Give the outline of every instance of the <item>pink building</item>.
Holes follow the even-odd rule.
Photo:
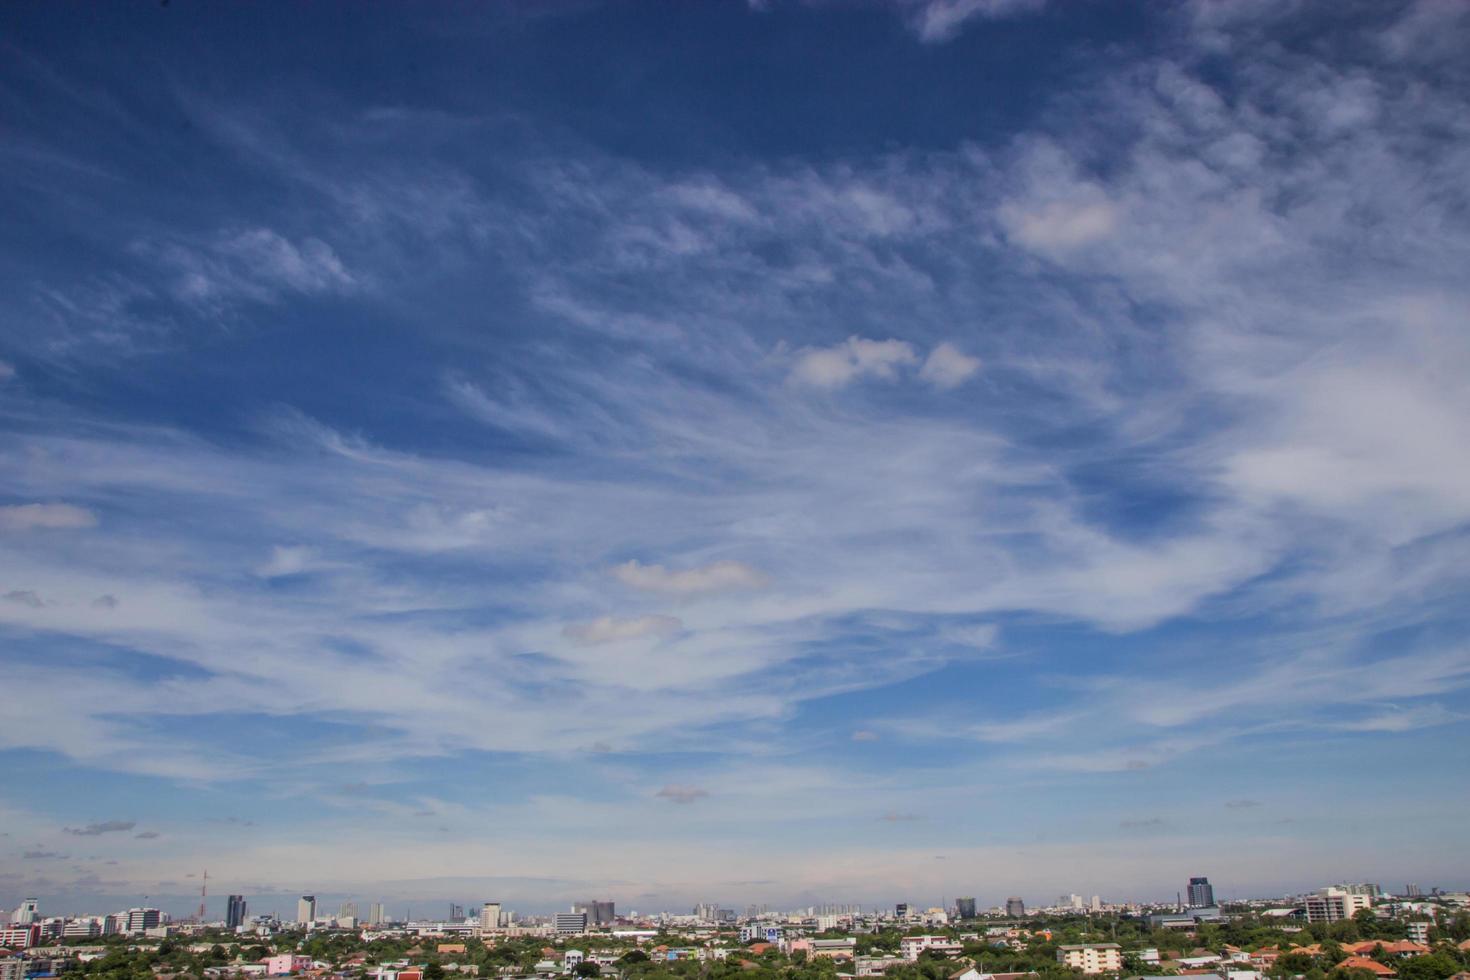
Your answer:
[[[312,963],[311,957],[291,954],[281,954],[265,958],[267,976],[285,976],[311,967]]]

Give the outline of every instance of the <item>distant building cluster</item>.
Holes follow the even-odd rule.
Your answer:
[[[226,895],[222,921],[175,920],[156,907],[137,907],[97,916],[44,916],[37,898],[26,898],[0,921],[0,980],[38,980],[55,975],[70,961],[103,956],[105,936],[127,936],[126,949],[179,937],[195,952],[219,950],[220,932],[253,939],[268,955],[208,967],[205,980],[298,976],[312,980],[435,980],[427,961],[323,962],[306,955],[309,941],[321,933],[360,941],[399,940],[417,956],[431,949],[440,975],[481,976],[464,958],[470,949],[510,944],[535,953],[536,962],[499,967],[496,980],[574,980],[591,975],[622,976],[630,950],[657,964],[729,960],[795,963],[830,961],[841,980],[882,976],[905,964],[931,970],[939,960],[949,980],[1039,980],[1038,970],[1060,968],[1081,976],[1144,980],[1195,975],[1220,980],[1256,980],[1283,976],[1276,961],[1371,973],[1376,980],[1398,980],[1398,963],[1445,949],[1443,935],[1433,931],[1448,915],[1470,912],[1470,897],[1410,886],[1394,897],[1372,884],[1333,884],[1285,901],[1253,900],[1221,904],[1208,877],[1195,876],[1169,905],[1113,902],[1069,892],[1049,905],[1030,907],[1020,895],[985,909],[969,895],[928,907],[903,901],[883,910],[846,905],[815,905],[782,913],[753,904],[740,912],[718,903],[698,903],[686,913],[621,914],[611,898],[572,902],[565,911],[522,917],[499,901],[447,905],[447,916],[389,916],[382,902],[370,903],[364,918],[351,898],[326,911],[317,894],[302,894],[294,899],[294,914],[251,915],[245,895]],[[1238,915],[1283,936],[1302,935],[1302,943],[1178,951],[1140,946],[1136,938],[1167,930],[1201,936]],[[1333,945],[1308,940],[1368,909],[1388,922],[1392,938]],[[1048,964],[1032,963],[1033,972],[989,973],[982,968],[987,952],[1009,959],[1040,956],[1042,950]],[[1132,923],[1134,939],[1126,943],[1105,938],[1122,923]],[[1453,950],[1470,958],[1470,940]]]

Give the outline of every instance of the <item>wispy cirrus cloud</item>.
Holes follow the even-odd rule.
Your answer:
[[[89,509],[62,503],[28,503],[14,505],[0,506],[0,530],[20,531],[38,529],[77,529],[95,527],[98,522],[96,514]]]
[[[682,569],[670,569],[660,564],[643,564],[636,560],[630,560],[612,568],[612,575],[621,583],[635,589],[649,592],[684,596],[763,589],[769,584],[769,577],[747,563],[733,560],[721,560],[705,565]]]
[[[91,837],[100,836],[104,834],[128,831],[136,827],[136,822],[129,820],[110,820],[91,823],[79,828],[65,827],[63,832],[70,835]]]

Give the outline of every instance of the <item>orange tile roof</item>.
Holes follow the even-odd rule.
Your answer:
[[[1370,958],[1359,956],[1350,956],[1338,964],[1336,968],[1345,970],[1354,969],[1361,969],[1368,970],[1381,977],[1392,977],[1397,975],[1393,969]]]

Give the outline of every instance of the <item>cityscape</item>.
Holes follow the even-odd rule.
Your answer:
[[[702,902],[686,912],[619,912],[615,899],[592,899],[548,915],[520,915],[505,903],[449,904],[443,916],[395,917],[379,902],[324,908],[315,895],[301,895],[290,914],[253,913],[246,895],[226,895],[223,918],[212,918],[204,889],[196,916],[174,918],[157,908],[137,907],[105,915],[47,916],[36,899],[25,899],[0,926],[0,958],[7,980],[55,976],[77,969],[110,973],[142,967],[154,976],[255,977],[317,977],[338,980],[432,980],[450,975],[539,978],[708,974],[711,969],[734,969],[733,975],[1007,980],[1077,976],[1199,976],[1230,980],[1318,976],[1347,980],[1465,980],[1470,964],[1470,895],[1410,884],[1394,895],[1373,883],[1345,883],[1277,899],[1219,902],[1207,876],[1193,876],[1173,904],[1120,904],[1071,893],[1043,906],[1014,895],[987,909],[970,896],[926,908],[903,902],[884,909],[828,904],[783,912],[753,905],[740,910]]]
[[[0,19],[0,980],[1470,980],[1470,0],[9,0]]]

